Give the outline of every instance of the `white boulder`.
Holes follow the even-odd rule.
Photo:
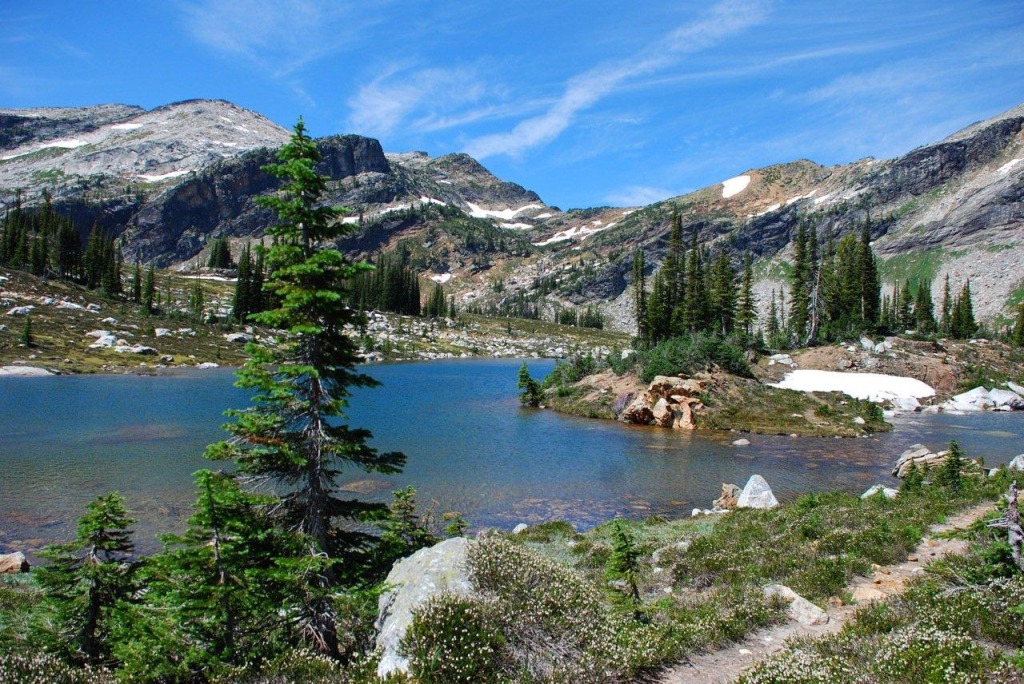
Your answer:
[[[888,499],[894,499],[898,496],[899,492],[898,490],[880,484],[876,484],[869,488],[861,495],[860,499],[867,499],[873,496],[880,494],[884,495]]]
[[[1024,409],[1024,398],[1014,391],[995,388],[988,392],[990,398],[997,408],[1008,408],[1012,410],[1020,410]]]
[[[159,338],[160,337],[167,336],[171,334],[171,330],[166,328],[156,328],[154,331],[154,335]]]
[[[755,474],[750,477],[739,496],[737,502],[737,508],[745,508],[768,509],[777,507],[779,503],[768,484],[762,476]]]
[[[228,342],[235,343],[246,343],[254,341],[253,335],[246,333],[238,332],[240,333],[235,333],[225,334],[224,337]]]
[[[977,387],[969,391],[953,396],[950,400],[945,403],[944,407],[952,410],[969,412],[978,411],[994,408],[996,405],[987,389],[983,387]]]
[[[5,554],[0,554],[0,574],[12,574],[29,572],[30,566],[24,553],[20,552]]]
[[[18,315],[29,315],[35,307],[31,305],[26,306],[22,306],[14,307],[7,311],[7,315],[13,316]]]
[[[512,533],[515,534],[520,534],[528,529],[528,525],[524,523],[519,523],[513,528]]]
[[[1007,467],[1009,470],[1013,470],[1021,472],[1024,472],[1024,454],[1020,454],[1010,461]]]
[[[379,598],[376,645],[381,654],[377,672],[382,679],[394,673],[408,672],[408,659],[399,653],[399,645],[413,618],[413,612],[434,596],[444,593],[467,597],[471,595],[472,589],[465,567],[467,551],[471,542],[464,538],[458,537],[443,541],[432,547],[422,549],[395,564],[385,581],[388,590]]]
[[[731,443],[735,446],[750,446],[750,442],[747,438],[742,438],[734,441]]]

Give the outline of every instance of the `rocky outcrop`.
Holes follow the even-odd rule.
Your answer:
[[[713,502],[714,509],[725,510],[731,510],[736,508],[742,491],[737,485],[731,484],[723,483],[720,497]]]
[[[696,428],[696,413],[703,405],[698,395],[706,389],[706,381],[692,378],[664,376],[656,376],[646,389],[634,398],[618,417],[620,421],[640,425],[653,425],[666,428],[692,430]]]
[[[948,454],[948,450],[933,452],[927,447],[921,444],[914,444],[904,451],[897,460],[892,470],[892,474],[900,479],[904,479],[909,471],[912,464],[916,464],[917,468],[923,473],[927,470],[940,467]],[[976,460],[965,458],[963,470],[965,474],[980,472],[980,466]]]
[[[446,593],[462,596],[471,596],[472,590],[465,568],[468,546],[473,542],[460,537],[446,540],[432,547],[422,549],[395,564],[385,581],[387,591],[380,596],[378,608],[376,647],[382,652],[377,672],[381,678],[408,670],[408,661],[399,651],[400,643],[413,618],[413,613],[429,599],[439,594]]]
[[[778,507],[779,503],[768,484],[762,476],[755,474],[750,477],[737,499],[736,508],[772,509]]]
[[[5,554],[0,554],[0,574],[25,573],[30,571],[30,565],[24,553],[20,552]]]

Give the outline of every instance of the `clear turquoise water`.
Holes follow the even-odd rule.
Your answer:
[[[385,386],[358,393],[351,415],[353,424],[370,428],[380,449],[405,451],[409,462],[403,475],[387,478],[354,472],[345,481],[367,496],[387,498],[392,489],[409,484],[416,486],[422,506],[462,512],[476,528],[564,518],[585,527],[615,515],[641,517],[654,513],[686,517],[694,506],[708,507],[725,481],[742,485],[753,472],[763,474],[781,499],[804,491],[840,488],[859,491],[876,482],[892,482],[888,471],[901,450],[917,441],[937,448],[955,437],[971,455],[985,454],[987,464],[1003,463],[1024,450],[1024,415],[920,416],[899,419],[895,432],[866,439],[847,440],[751,436],[751,447],[732,447],[730,433],[690,434],[572,417],[519,407],[514,386],[518,360],[455,360],[374,366],[369,369]],[[107,376],[0,379],[0,550],[36,550],[44,544],[68,537],[83,505],[98,494],[119,489],[139,520],[137,542],[144,551],[156,548],[155,534],[179,528],[193,500],[190,474],[200,467],[220,467],[202,460],[204,445],[222,438],[223,409],[244,406],[246,395],[234,387],[231,371],[221,369],[161,377]],[[535,377],[548,372],[551,361],[530,361]]]

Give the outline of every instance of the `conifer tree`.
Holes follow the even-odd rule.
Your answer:
[[[807,232],[804,223],[800,222],[794,245],[794,257],[791,281],[790,323],[792,336],[799,342],[804,339],[809,321],[810,265],[808,250]]]
[[[868,218],[862,230],[857,263],[860,279],[861,307],[861,318],[864,325],[872,327],[877,325],[878,319],[880,296],[880,285],[876,261],[870,245],[871,240],[870,231],[870,219]]]
[[[154,267],[151,263],[146,273],[145,279],[143,283],[141,295],[142,305],[143,310],[147,315],[152,314],[155,310],[155,302],[156,290],[155,271]]]
[[[911,464],[901,485],[900,490],[900,494],[914,493],[918,493],[922,491],[923,487],[923,475],[916,461],[911,461]]]
[[[189,310],[194,320],[202,323],[205,306],[205,296],[201,281],[197,276],[194,281],[189,297]]]
[[[744,267],[737,314],[737,323],[746,335],[751,335],[757,319],[757,303],[753,291],[753,283],[752,260],[749,252],[744,253]]]
[[[142,297],[142,280],[141,267],[139,263],[135,263],[133,271],[131,290],[131,299],[133,303],[141,303]]]
[[[31,323],[31,315],[26,315],[25,323],[18,343],[27,348],[34,346],[34,341]]]
[[[768,319],[767,324],[767,333],[770,338],[775,336],[779,333],[780,329],[778,310],[776,303],[776,293],[774,288],[771,293],[771,299]]]
[[[611,578],[617,580],[622,580],[625,584],[627,595],[634,611],[634,617],[639,618],[641,604],[639,586],[641,569],[640,560],[640,552],[632,536],[625,527],[621,520],[615,520],[612,527],[612,548],[608,566],[608,573]]]
[[[160,536],[166,550],[153,558],[146,570],[146,607],[131,615],[134,623],[116,654],[124,661],[126,670],[142,672],[145,678],[163,681],[198,681],[217,667],[255,661],[265,652],[273,634],[281,631],[282,616],[277,613],[295,580],[279,571],[275,559],[282,549],[297,543],[293,535],[281,535],[263,511],[269,497],[250,494],[241,489],[234,475],[202,469],[193,475],[198,497],[184,533]]]
[[[963,479],[962,472],[965,464],[964,453],[958,442],[954,440],[950,442],[948,452],[941,465],[936,479],[938,483],[955,493],[959,493],[963,488]]]
[[[249,344],[250,359],[239,373],[239,386],[254,391],[250,408],[230,412],[238,421],[227,427],[236,439],[209,447],[209,457],[235,459],[240,474],[254,481],[279,485],[274,501],[266,507],[280,530],[297,534],[303,552],[282,551],[276,562],[301,579],[287,610],[304,639],[326,655],[340,656],[334,601],[336,589],[353,586],[368,577],[373,537],[357,524],[373,516],[384,516],[387,506],[342,496],[336,481],[344,467],[379,473],[399,473],[406,459],[399,453],[381,454],[367,444],[370,433],[341,422],[353,387],[371,387],[379,384],[356,369],[361,357],[356,341],[345,332],[346,324],[358,325],[362,315],[349,305],[348,283],[369,265],[350,262],[333,244],[351,228],[336,220],[339,210],[321,204],[328,179],[314,170],[321,156],[300,117],[290,141],[277,152],[279,162],[263,168],[284,182],[277,193],[258,198],[259,204],[278,213],[279,223],[267,229],[274,242],[266,252],[270,275],[265,287],[280,299],[276,307],[253,317],[259,322],[287,332],[286,342],[274,347]]]
[[[916,327],[919,332],[930,333],[936,330],[936,323],[934,313],[934,307],[931,295],[931,282],[922,280],[918,284],[915,304],[914,307],[914,314],[916,321]]]
[[[949,334],[956,339],[967,339],[973,336],[977,329],[977,323],[974,317],[970,283],[968,279],[954,301]]]
[[[1012,337],[1012,343],[1015,347],[1024,348],[1024,301],[1018,305],[1018,309]]]
[[[949,274],[947,273],[945,277],[942,302],[941,307],[941,332],[946,335],[950,334],[952,323],[952,313],[953,303],[951,293]]]
[[[645,258],[643,250],[639,247],[634,251],[633,266],[634,310],[638,332],[638,336],[642,339],[648,339],[648,315],[645,266]]]
[[[524,361],[518,371],[517,386],[520,390],[520,403],[525,406],[535,407],[539,406],[543,398],[540,384],[530,375],[526,361]]]
[[[105,659],[110,650],[109,636],[112,629],[112,612],[119,602],[128,598],[132,588],[133,560],[134,548],[130,538],[130,526],[135,522],[129,517],[119,493],[115,492],[98,498],[87,506],[85,514],[79,519],[75,539],[68,543],[48,546],[41,554],[48,562],[35,573],[44,594],[44,609],[53,631],[46,636],[51,640],[50,646],[72,659],[96,664]]]

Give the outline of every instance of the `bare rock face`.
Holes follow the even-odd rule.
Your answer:
[[[695,411],[704,405],[697,396],[705,390],[706,382],[698,379],[667,376],[656,376],[647,389],[639,393],[619,415],[619,419],[624,422],[641,425],[653,425],[666,428],[691,430],[696,428]]]

